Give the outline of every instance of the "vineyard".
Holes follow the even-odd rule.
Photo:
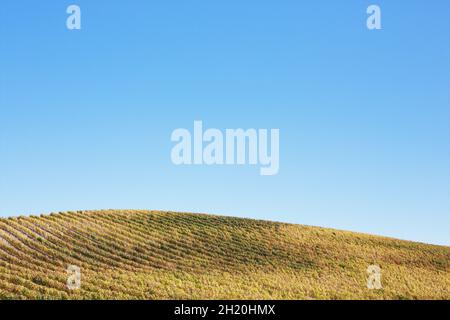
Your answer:
[[[209,215],[148,211],[83,211],[24,217],[0,219],[0,299],[450,299],[450,248],[342,231],[297,225]],[[367,268],[371,265],[380,265],[382,289],[370,291],[367,286]],[[69,265],[80,267],[81,275],[81,286],[74,290],[68,289]]]

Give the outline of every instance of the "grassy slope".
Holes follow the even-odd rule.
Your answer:
[[[314,227],[205,215],[142,211],[98,211],[62,213],[38,217],[0,219],[0,298],[79,298],[170,299],[188,298],[201,299],[293,299],[380,298],[400,299],[407,298],[450,299],[450,248]],[[366,270],[369,264],[379,264],[383,271],[383,290],[371,291],[366,288]],[[80,290],[70,291],[66,288],[67,268],[69,264],[80,266],[82,273],[82,285]]]

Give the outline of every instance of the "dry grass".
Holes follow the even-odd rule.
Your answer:
[[[450,299],[450,248],[321,228],[216,216],[167,212],[133,211],[90,211],[53,214],[39,217],[25,217],[0,219],[0,299],[260,299]],[[373,263],[382,267],[382,290],[368,290],[366,286],[366,269]],[[68,265],[78,265],[82,271],[82,284],[81,289],[72,291],[66,287]]]

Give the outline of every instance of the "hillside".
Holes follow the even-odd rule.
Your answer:
[[[450,299],[450,248],[315,227],[207,215],[144,211],[91,211],[63,213],[28,217],[0,219],[0,298],[47,299],[250,299],[419,299]],[[368,290],[366,267],[377,263],[382,269],[382,290]],[[81,268],[81,289],[69,290],[66,285],[68,265],[75,265]]]

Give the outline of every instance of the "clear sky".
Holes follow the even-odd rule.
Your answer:
[[[446,0],[383,1],[379,0],[303,1],[228,0],[224,1],[86,1],[38,1],[9,0],[0,2],[0,216],[102,208],[141,208],[213,213],[290,222],[358,231],[432,243],[450,245],[450,3]],[[170,157],[172,131],[177,128],[192,128],[194,120],[201,120],[207,128],[280,128],[280,174],[270,177],[260,176],[257,167],[173,166]],[[366,27],[366,9],[371,4],[381,5],[383,30],[369,31]],[[82,30],[70,31],[66,29],[66,7],[71,4],[80,5],[82,13]]]

